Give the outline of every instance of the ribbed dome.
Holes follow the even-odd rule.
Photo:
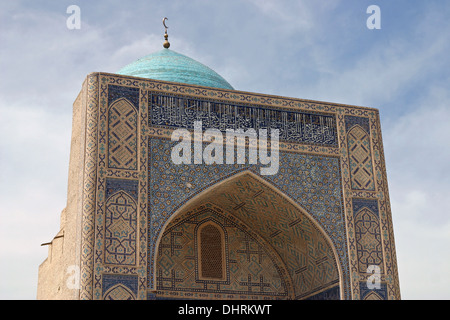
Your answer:
[[[230,89],[234,89],[224,78],[208,67],[184,55],[168,49],[163,50],[150,54],[126,66],[117,72],[118,74],[127,75],[158,80],[169,81],[217,88]]]

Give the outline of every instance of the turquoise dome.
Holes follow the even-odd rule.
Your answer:
[[[208,67],[184,55],[168,49],[162,49],[162,50],[148,55],[126,66],[117,72],[119,74],[158,80],[168,81],[226,89],[234,89],[224,78]]]

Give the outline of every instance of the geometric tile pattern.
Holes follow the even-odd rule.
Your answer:
[[[114,168],[134,170],[137,169],[137,113],[133,106],[124,98],[122,98],[113,103],[109,109],[108,118],[108,168]]]
[[[325,290],[306,299],[304,300],[340,300],[340,295],[339,286],[337,286],[330,289]]]
[[[344,274],[348,274],[348,261],[346,249],[345,223],[342,207],[342,197],[339,176],[339,162],[337,158],[290,153],[280,153],[280,171],[275,175],[264,178],[300,205],[315,218],[326,231],[337,250]],[[149,229],[149,274],[152,274],[152,269],[154,250],[152,244],[156,242],[164,224],[176,209],[199,192],[207,189],[222,180],[245,170],[250,170],[258,175],[258,165],[211,165],[207,166],[199,165],[174,165],[170,159],[170,152],[175,143],[164,139],[151,138],[149,148],[149,206],[150,210]],[[280,227],[270,226],[264,227],[269,235],[279,231],[272,239],[279,247],[284,241],[280,226],[285,226],[294,232],[298,226],[292,229],[288,224],[294,223],[296,218],[289,221],[277,223],[276,218],[269,216],[265,219],[263,215],[254,215],[255,220],[251,223],[272,221]],[[319,281],[317,277],[306,278],[307,274],[302,272],[301,263],[292,263],[291,270],[294,278],[299,288],[298,292],[308,292],[307,288],[316,287],[310,281]],[[256,199],[246,204],[246,212],[271,212],[266,209],[257,209],[256,206],[261,199]],[[307,237],[312,230],[310,226],[300,230],[296,237],[303,236]],[[335,277],[330,274],[332,268],[328,267],[327,272],[320,272],[317,268],[317,274],[330,277],[324,283]],[[285,210],[286,204],[277,206],[273,199],[268,199],[272,206],[278,210]],[[348,294],[348,283],[345,279],[343,284],[344,294]],[[323,267],[328,264],[321,264],[318,259],[317,267]],[[238,203],[242,200],[237,198],[232,200]],[[245,196],[244,192],[234,197]],[[150,287],[153,278],[149,277]],[[296,222],[307,222],[303,219]]]
[[[361,300],[387,300],[387,288],[386,283],[381,282],[380,284],[379,282],[379,288],[372,288],[374,289],[369,288],[369,287],[366,282],[360,282],[360,292]]]
[[[345,128],[346,132],[351,131],[349,130],[355,126],[358,126],[362,128],[366,133],[370,133],[370,127],[369,118],[365,117],[353,116],[349,115],[345,115],[344,118],[345,124]]]
[[[103,300],[136,300],[137,290],[137,276],[131,276],[108,274],[104,274],[102,278],[102,290]]]
[[[81,204],[82,214],[80,259],[81,263],[81,282],[80,299],[125,298],[154,298],[156,270],[152,270],[156,257],[152,251],[161,232],[165,232],[164,223],[179,209],[207,190],[231,177],[247,170],[257,176],[261,166],[237,165],[212,166],[190,165],[173,166],[166,151],[171,148],[171,142],[162,138],[170,137],[173,122],[152,126],[151,96],[156,95],[183,97],[206,104],[237,106],[235,110],[256,113],[262,110],[287,111],[287,119],[284,112],[279,113],[280,125],[290,127],[289,113],[331,115],[335,122],[336,144],[326,146],[293,139],[280,143],[280,169],[277,175],[260,178],[287,199],[307,212],[309,217],[327,238],[335,253],[335,261],[339,267],[340,282],[329,285],[304,298],[317,299],[339,297],[343,299],[400,298],[392,222],[378,110],[374,109],[252,93],[207,88],[100,73],[88,75],[82,91],[82,110],[86,116],[82,118],[84,149],[83,178],[79,185],[83,191]],[[118,139],[111,134],[113,123],[109,121],[110,106],[126,98],[125,108],[133,107],[139,120],[135,123],[136,133],[136,166],[131,162],[124,166],[110,167],[109,140]],[[107,244],[106,223],[110,229],[118,211],[125,216],[135,209],[136,226],[131,218],[128,224],[112,228],[118,237],[135,232],[136,236],[134,246],[131,241],[125,251],[110,250],[109,252],[136,252],[135,264],[108,264],[105,259]],[[290,219],[281,223],[282,231],[268,218],[266,227],[259,222],[265,238],[252,235],[259,244],[268,244],[273,248],[288,248],[282,241],[298,238],[285,235],[300,229],[288,227],[297,220]],[[244,200],[245,204],[230,214],[224,212],[220,214],[236,223],[234,219],[245,220],[245,210],[261,209],[263,194],[253,199],[251,193],[224,192],[223,200]],[[360,285],[370,274],[365,273],[364,266],[377,263],[382,270],[380,288],[369,291]],[[280,273],[289,275],[288,292],[292,292],[293,283],[302,284],[300,276],[294,282],[290,268],[296,264],[288,261]],[[126,279],[106,281],[109,274],[119,277],[134,276],[134,290]],[[116,180],[136,181],[136,188],[120,183]],[[221,259],[229,264],[222,269],[222,273],[230,266],[230,256]],[[372,168],[366,167],[364,153],[369,157]],[[287,218],[294,211],[282,206]],[[115,262],[124,262],[129,258],[116,256]],[[363,167],[368,171],[367,176],[358,176]],[[119,157],[118,163],[126,164],[129,160]],[[302,275],[300,266],[292,272],[298,275]],[[280,255],[273,255],[273,261],[283,260]],[[367,139],[361,131],[352,131],[356,126],[367,134]],[[362,198],[376,205],[362,204]],[[312,261],[318,266],[324,261],[317,259]],[[369,254],[368,248],[373,248],[377,254]],[[319,121],[316,128],[326,128]],[[135,121],[126,119],[132,128]],[[250,251],[259,249],[249,244]],[[179,274],[174,273],[174,279],[180,279]],[[256,283],[252,275],[251,281],[246,283]],[[223,224],[223,231],[230,227]],[[198,295],[211,293],[197,292]],[[115,212],[108,211],[110,206]],[[274,251],[266,250],[269,255]]]
[[[135,298],[131,292],[124,286],[120,284],[116,286],[115,286],[105,293],[104,298],[104,300],[135,300]]]
[[[274,261],[273,254],[269,254],[267,245],[259,241],[233,221],[212,210],[208,209],[169,225],[163,236],[158,250],[157,289],[157,295],[163,297],[171,296],[176,297],[201,297],[205,298],[212,297],[216,294],[226,295],[230,298],[237,297],[251,299],[261,299],[265,297],[278,298],[288,298],[286,281],[281,271],[282,267],[279,261]],[[207,279],[202,277],[203,261],[198,260],[200,248],[197,244],[201,235],[195,231],[207,223],[203,230],[212,226],[209,222],[213,222],[216,227],[223,229],[224,243],[218,242],[225,258],[224,265],[225,277]]]
[[[125,192],[135,200],[137,201],[138,199],[138,181],[136,180],[121,179],[111,178],[107,178],[106,181],[106,186],[105,195],[107,200],[111,195],[112,195],[118,191],[123,191]]]
[[[355,227],[355,236],[357,245],[358,261],[359,273],[366,273],[370,265],[371,266],[378,266],[383,273],[383,256],[382,245],[377,200],[353,199]]]
[[[107,87],[108,88],[108,92],[107,96],[108,104],[109,106],[117,100],[124,98],[129,102],[131,103],[133,107],[137,110],[139,110],[139,88],[126,86],[109,84]]]
[[[348,133],[348,148],[350,167],[352,190],[368,190],[375,191],[375,183],[373,174],[371,153],[370,150],[370,136],[360,127],[355,125]]]
[[[209,201],[222,208],[227,212],[233,212],[233,216],[248,225],[271,245],[284,262],[293,284],[293,295],[295,299],[301,299],[313,293],[337,284],[339,279],[334,254],[328,242],[310,220],[284,198],[267,185],[263,184],[248,174],[243,174],[239,177],[232,179],[211,191],[213,195]]]
[[[106,199],[105,230],[105,263],[109,264],[128,265],[136,265],[136,248],[137,226],[137,202],[136,196],[132,196],[124,190],[113,190],[109,178],[107,184],[109,187],[107,192],[112,194]],[[130,181],[124,179],[123,182],[127,189],[130,189]],[[121,180],[113,179],[116,188],[120,187],[119,183]],[[134,192],[130,193],[137,195],[137,185],[134,181]]]
[[[205,202],[212,203],[224,213],[233,212],[226,217],[239,221],[250,229],[266,242],[269,246],[284,262],[292,289],[288,292],[293,299],[301,299],[307,297],[316,292],[339,284],[339,280],[334,253],[331,249],[328,242],[314,226],[309,218],[303,215],[281,196],[276,194],[271,187],[260,182],[244,171],[238,177],[230,179],[219,186],[208,188],[206,193],[191,204],[192,206]],[[243,243],[242,236],[240,242]]]
[[[84,154],[83,191],[82,216],[82,239],[80,251],[81,259],[81,281],[80,300],[89,300],[93,299],[93,275],[94,253],[95,253],[94,244],[95,217],[97,180],[98,146],[98,129],[99,99],[99,85],[98,76],[89,76],[83,85],[85,98],[84,107],[86,108],[85,133],[86,138]]]

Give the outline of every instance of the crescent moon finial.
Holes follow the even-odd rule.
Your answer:
[[[165,28],[165,33],[164,38],[165,36],[165,41],[163,45],[164,48],[168,49],[170,47],[170,43],[168,41],[168,37],[167,30],[168,28],[165,22],[167,22],[165,21],[169,19],[166,16],[164,19],[163,17],[162,23],[163,21],[163,25]]]

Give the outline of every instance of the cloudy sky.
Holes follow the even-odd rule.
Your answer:
[[[104,1],[18,1],[0,2],[0,275],[0,299],[36,299],[38,266],[47,257],[47,248],[39,245],[51,240],[58,231],[60,212],[65,207],[73,103],[87,74],[94,71],[115,72],[130,62],[162,48],[163,34],[162,18],[167,16],[171,49],[200,61],[219,73],[238,90],[372,107],[380,109],[393,219],[402,299],[450,299],[450,174],[447,167],[450,163],[450,91],[450,2],[446,0],[302,0],[270,1],[266,0]],[[369,5],[379,5],[382,29],[368,29]],[[81,29],[68,29],[69,5],[80,6]]]

